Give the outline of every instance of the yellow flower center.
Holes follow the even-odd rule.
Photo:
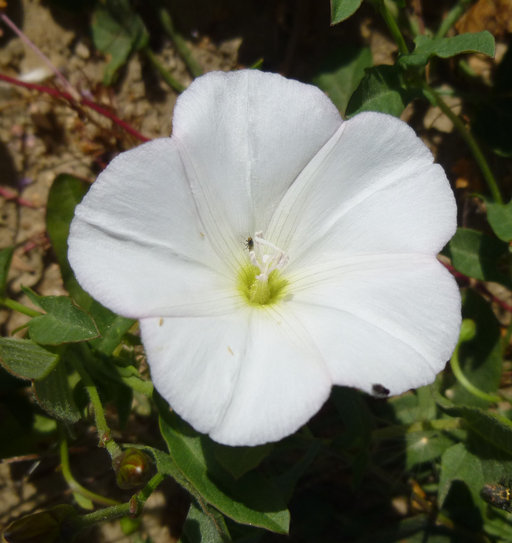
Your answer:
[[[288,262],[288,256],[280,249],[263,238],[262,232],[256,232],[248,245],[250,262],[240,270],[238,281],[238,287],[240,291],[250,304],[256,306],[263,306],[273,304],[282,299],[286,294],[288,282],[283,276],[281,272]]]

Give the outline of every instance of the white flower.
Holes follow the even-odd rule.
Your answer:
[[[396,394],[431,382],[449,358],[456,343],[460,322],[460,297],[454,280],[435,257],[456,229],[456,205],[442,167],[433,164],[431,153],[404,122],[383,114],[363,113],[343,122],[333,104],[319,89],[272,74],[246,70],[232,73],[212,72],[196,80],[180,97],[175,108],[173,137],[155,140],[118,156],[101,174],[76,211],[69,240],[69,258],[80,284],[104,305],[122,315],[139,319],[154,385],[175,411],[202,433],[228,445],[255,445],[280,439],[296,430],[318,411],[328,397],[332,384],[352,386],[368,392]]]

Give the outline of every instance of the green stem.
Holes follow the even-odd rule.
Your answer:
[[[473,156],[479,167],[493,198],[496,203],[503,203],[503,199],[497,182],[484,155],[475,139],[471,133],[466,127],[462,121],[450,108],[444,101],[438,92],[433,89],[426,83],[422,83],[424,95],[434,105],[438,106],[442,111],[451,121],[472,152]]]
[[[377,429],[372,432],[372,438],[375,440],[381,440],[400,437],[408,434],[435,430],[442,431],[455,430],[461,428],[463,424],[462,418],[448,418],[446,419],[440,419],[425,421],[417,421],[409,425],[394,425]]]
[[[200,65],[193,56],[186,42],[180,34],[175,30],[173,22],[169,12],[161,5],[156,8],[158,17],[162,26],[173,42],[179,54],[183,60],[189,71],[192,76],[197,77],[201,76],[204,72]]]
[[[0,304],[10,309],[31,317],[36,317],[44,314],[43,313],[28,307],[18,302],[8,298],[0,298]]]
[[[60,456],[62,472],[64,478],[72,492],[77,493],[87,498],[96,503],[108,506],[117,506],[119,502],[95,493],[84,487],[75,479],[71,472],[69,460],[69,453],[67,441],[63,430],[61,428],[60,445]]]
[[[379,12],[383,18],[391,34],[396,43],[401,54],[408,54],[409,50],[406,44],[405,40],[395,19],[388,9],[384,0],[377,0],[377,8]]]
[[[136,376],[124,376],[120,374],[117,374],[117,378],[124,384],[133,390],[142,394],[148,397],[152,396],[154,389],[153,384],[149,381]]]
[[[180,83],[177,79],[174,78],[160,62],[156,56],[150,48],[147,46],[142,49],[142,50],[152,65],[159,73],[163,80],[174,90],[179,93],[183,92],[186,87]]]
[[[450,364],[454,375],[460,384],[469,392],[475,396],[483,400],[488,402],[495,403],[500,401],[503,399],[500,396],[489,394],[481,390],[471,383],[464,374],[460,366],[459,359],[459,350],[461,342],[459,342],[456,347],[454,352],[452,356]]]
[[[113,459],[122,453],[121,447],[111,438],[111,431],[107,423],[105,415],[98,391],[93,381],[85,369],[80,359],[76,356],[70,357],[75,368],[80,376],[93,407],[94,414],[97,431],[100,437],[100,445],[105,447]],[[81,345],[82,349],[87,349],[87,345]]]
[[[138,493],[133,495],[129,502],[101,509],[97,511],[77,517],[72,517],[66,527],[72,534],[76,534],[77,532],[92,526],[98,523],[117,519],[128,516],[134,517],[140,514],[148,498],[152,494],[165,478],[163,474],[157,472],[150,480],[144,488]]]
[[[465,11],[467,7],[471,4],[472,0],[459,0],[455,6],[453,6],[441,23],[435,35],[436,39],[444,37],[448,31],[462,15]]]

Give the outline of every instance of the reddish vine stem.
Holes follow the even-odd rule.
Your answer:
[[[485,295],[491,299],[491,301],[495,303],[505,310],[512,313],[512,306],[503,300],[502,300],[493,294],[487,289],[485,285],[478,281],[474,287],[474,288],[481,293]],[[461,282],[469,284],[471,278],[462,273],[457,271],[453,266],[447,263],[440,261],[450,272],[455,278]]]
[[[115,114],[96,103],[82,96],[79,101],[75,100],[70,93],[53,88],[37,84],[22,81],[4,74],[0,74],[0,80],[4,81],[11,84],[37,91],[41,93],[47,94],[53,97],[66,100],[72,105],[85,106],[108,118],[125,131],[130,134],[138,140],[142,142],[146,142],[150,139],[143,135],[130,125],[116,116]]]
[[[0,187],[0,196],[8,200],[15,200],[18,204],[22,206],[31,208],[35,208],[40,207],[26,199],[21,197],[15,192],[8,189],[4,187]]]

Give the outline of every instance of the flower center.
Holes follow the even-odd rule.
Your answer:
[[[239,278],[239,287],[243,294],[252,305],[266,305],[274,303],[284,296],[288,281],[282,277],[281,270],[285,267],[289,260],[287,255],[279,248],[270,242],[264,239],[262,232],[256,232],[253,237],[248,238],[247,247],[249,250],[249,259],[250,263],[242,269]]]

